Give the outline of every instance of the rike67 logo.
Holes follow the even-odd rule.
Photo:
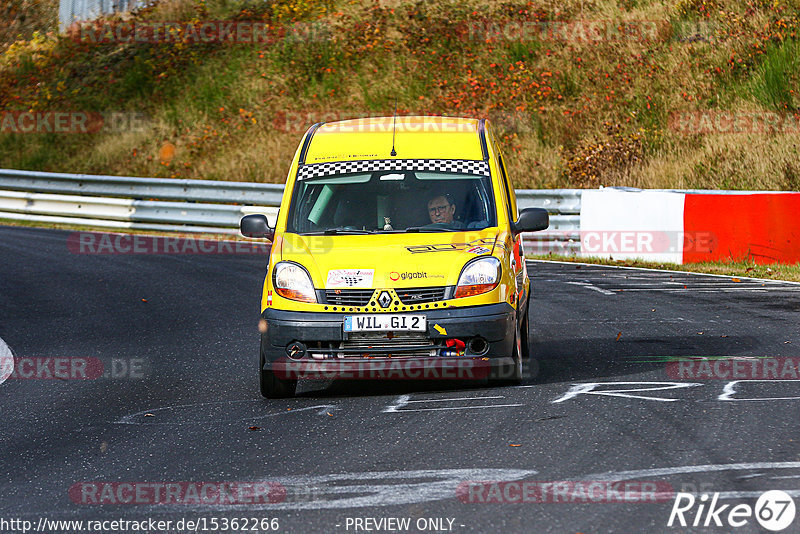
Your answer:
[[[778,532],[787,528],[793,523],[796,513],[795,504],[792,498],[788,493],[778,490],[764,492],[757,500],[754,507],[748,504],[719,504],[720,493],[715,493],[711,496],[705,492],[697,498],[694,494],[681,492],[677,493],[668,521],[667,526],[720,527],[727,527],[738,528],[748,525],[754,518],[760,526],[769,531]]]

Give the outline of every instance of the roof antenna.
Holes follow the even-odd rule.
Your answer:
[[[395,98],[395,105],[393,123],[393,134],[392,149],[390,155],[390,156],[394,157],[398,155],[395,149],[395,141],[396,127],[397,105],[397,98]]]

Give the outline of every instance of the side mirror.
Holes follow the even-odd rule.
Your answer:
[[[520,211],[518,221],[513,225],[515,235],[524,232],[532,232],[544,230],[549,227],[549,216],[547,211],[542,208],[527,208]]]
[[[272,240],[274,236],[274,229],[270,228],[266,216],[262,214],[251,214],[243,217],[240,222],[240,230],[243,236],[253,238],[266,238]]]

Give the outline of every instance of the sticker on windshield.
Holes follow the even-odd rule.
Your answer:
[[[374,269],[338,269],[328,271],[326,288],[372,288]]]

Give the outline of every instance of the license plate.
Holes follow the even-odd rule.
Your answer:
[[[378,315],[366,315],[344,316],[344,332],[350,332],[379,331],[427,331],[426,317],[421,315],[391,315],[382,314]]]

